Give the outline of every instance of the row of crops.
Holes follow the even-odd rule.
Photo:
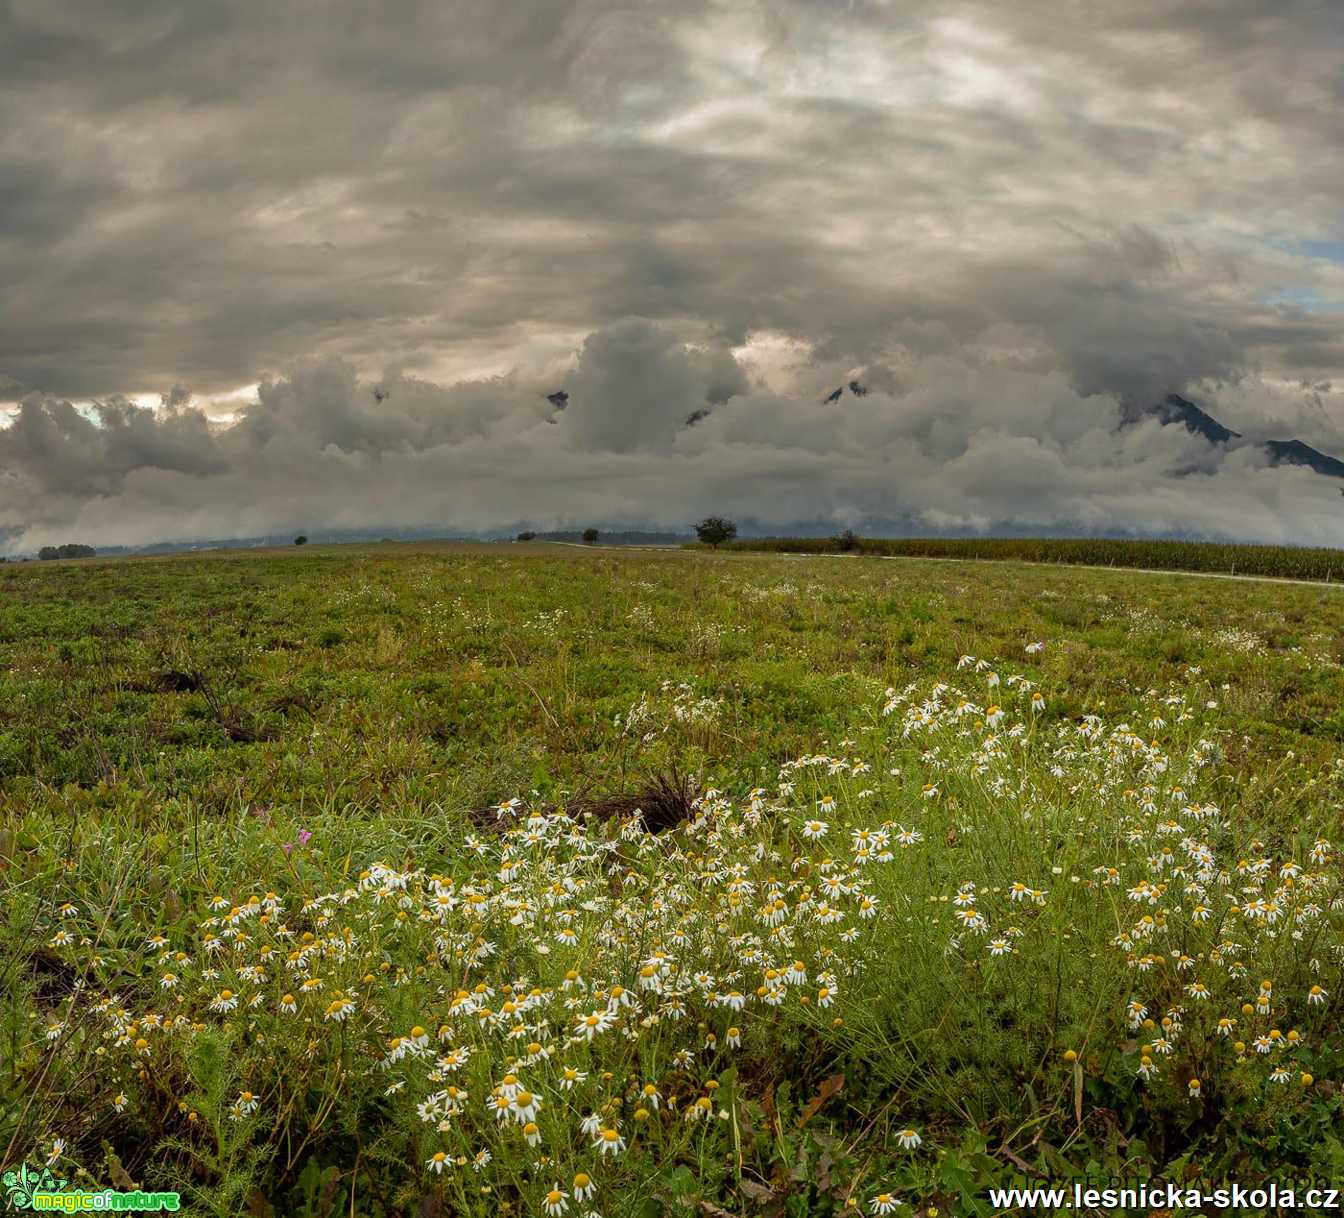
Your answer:
[[[725,544],[724,549],[797,553],[842,553],[969,560],[973,559],[1174,570],[1329,581],[1344,580],[1344,549],[1155,540],[1016,538],[866,538],[844,535],[830,538],[765,538],[736,540]]]

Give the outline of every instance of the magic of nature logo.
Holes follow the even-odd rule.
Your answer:
[[[162,1193],[138,1191],[126,1192],[109,1189],[95,1190],[77,1189],[67,1190],[68,1180],[55,1177],[49,1167],[34,1168],[25,1163],[17,1170],[6,1171],[0,1179],[4,1184],[6,1209],[60,1212],[115,1212],[176,1211],[180,1209],[180,1194],[173,1192]]]

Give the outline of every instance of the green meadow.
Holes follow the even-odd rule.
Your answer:
[[[1344,1179],[1342,841],[1344,588],[1000,562],[507,544],[388,544],[0,565],[0,1155],[5,1171],[46,1166],[72,1186],[179,1190],[189,1212],[223,1215],[770,1215],[995,1213],[990,1187],[1090,1177],[1181,1181]]]

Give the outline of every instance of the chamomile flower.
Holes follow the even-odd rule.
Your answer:
[[[614,1012],[607,1008],[597,1011],[591,1012],[580,1020],[578,1029],[579,1033],[585,1040],[590,1041],[611,1027],[615,1019]]]
[[[341,1022],[348,1018],[355,1011],[356,1003],[348,997],[338,996],[329,1003],[324,1012],[324,1019]]]
[[[626,1141],[615,1128],[609,1127],[600,1128],[594,1138],[594,1147],[604,1156],[613,1156],[618,1155],[626,1150]]]
[[[518,1123],[527,1123],[533,1121],[543,1105],[541,1098],[533,1093],[525,1090],[518,1090],[510,1101],[513,1116]]]

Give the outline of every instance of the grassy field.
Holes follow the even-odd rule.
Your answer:
[[[81,1185],[181,1191],[186,1209],[216,1215],[769,1215],[994,1213],[989,1186],[1081,1176],[1224,1179],[1344,1178],[1341,1019],[1344,917],[1339,858],[1344,590],[985,562],[888,562],[770,554],[410,544],[0,566],[0,1157]]]

